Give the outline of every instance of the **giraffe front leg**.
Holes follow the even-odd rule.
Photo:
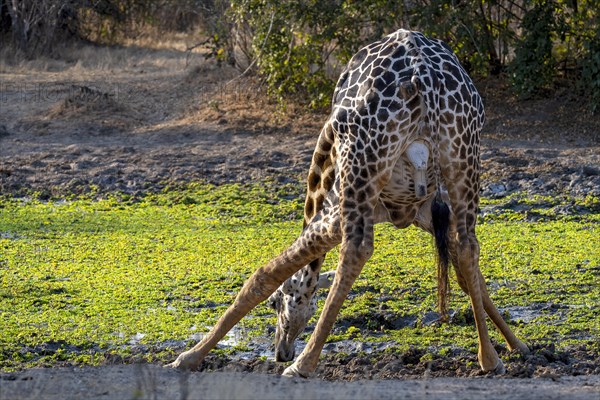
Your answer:
[[[323,255],[340,241],[334,225],[323,222],[319,222],[311,225],[304,230],[300,236],[291,246],[265,266],[258,269],[252,275],[244,284],[233,303],[226,311],[207,335],[191,349],[180,354],[178,358],[172,363],[167,366],[179,369],[196,369],[208,353],[227,333],[238,322],[257,305],[268,298],[284,281],[309,262]]]
[[[366,240],[358,246],[348,243],[342,245],[339,263],[331,288],[322,312],[314,331],[309,340],[304,350],[297,360],[283,372],[283,376],[297,376],[307,378],[315,371],[323,347],[336,319],[340,309],[350,290],[353,284],[373,250],[373,246],[372,241]]]
[[[323,347],[336,319],[340,309],[352,286],[367,260],[371,257],[374,247],[374,228],[375,190],[370,186],[357,189],[355,185],[346,181],[341,181],[341,189],[343,194],[340,200],[341,228],[342,240],[338,265],[330,291],[314,331],[302,353],[295,362],[284,371],[283,376],[295,376],[308,377],[315,371]],[[356,209],[362,210],[362,214],[356,213]],[[352,189],[344,190],[345,186]],[[358,199],[363,202],[354,202]]]
[[[173,368],[184,370],[196,369],[207,355],[229,331],[239,321],[251,310],[262,301],[266,299],[286,278],[295,272],[296,264],[291,262],[282,254],[265,267],[259,268],[245,283],[232,305],[228,308],[208,334],[204,336],[202,340],[191,349],[180,354],[176,360],[166,366]],[[301,268],[300,264],[297,269]]]

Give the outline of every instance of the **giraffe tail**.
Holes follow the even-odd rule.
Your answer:
[[[437,292],[438,308],[440,315],[440,319],[443,323],[448,321],[448,300],[450,292],[449,277],[449,262],[450,258],[449,251],[449,237],[450,215],[450,210],[448,206],[443,200],[439,191],[436,194],[431,206],[432,225],[437,253]]]
[[[431,205],[432,227],[437,253],[437,299],[441,322],[448,322],[448,301],[450,293],[449,276],[449,262],[450,258],[449,247],[450,208],[441,197],[443,179],[441,171],[440,142],[440,132],[439,93],[440,83],[436,73],[418,54],[415,70],[410,83],[416,88],[415,92],[419,93],[423,113],[429,126],[432,141],[431,146],[431,152],[434,171],[436,193]],[[421,79],[422,74],[431,77],[431,83],[427,86]],[[425,89],[430,85],[431,89]]]

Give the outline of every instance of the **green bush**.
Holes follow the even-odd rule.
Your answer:
[[[579,81],[581,87],[590,100],[590,108],[594,113],[600,110],[600,29],[598,29],[593,37],[584,43],[584,45],[586,52],[581,61],[581,77]]]
[[[282,103],[289,94],[301,99],[310,99],[309,106],[314,107],[328,106],[334,82],[342,67],[361,46],[399,28],[418,29],[430,36],[444,40],[451,46],[470,73],[483,76],[500,73],[510,54],[510,39],[514,36],[512,20],[515,16],[514,4],[504,1],[501,8],[498,1],[486,2],[474,7],[459,7],[454,0],[416,1],[412,2],[371,0],[356,2],[314,1],[232,0],[231,15],[237,33],[242,32],[249,37],[252,44],[250,51],[246,52],[255,63],[258,72],[266,82],[269,91]]]
[[[410,9],[410,20],[415,29],[420,30],[427,35],[444,40],[455,52],[463,65],[470,74],[481,76],[499,73],[508,55],[507,38],[514,34],[510,25],[510,10],[497,7],[496,1],[488,2],[468,7],[459,7],[454,0],[432,0],[431,2],[419,1],[418,6]]]
[[[297,98],[310,99],[309,104],[310,108],[319,108],[329,105],[335,79],[343,66],[356,51],[365,43],[379,38],[385,33],[393,29],[402,9],[402,2],[374,0],[358,2],[341,2],[310,0],[306,1],[242,0],[232,0],[231,5],[231,14],[238,31],[249,35],[251,44],[250,54],[254,59],[258,72],[264,79],[270,92],[283,104],[286,97],[291,95]]]
[[[547,86],[551,83],[555,75],[555,60],[552,55],[553,43],[553,35],[557,29],[557,20],[555,12],[555,3],[551,1],[541,1],[525,14],[522,23],[524,35],[516,42],[515,57],[510,66],[510,75],[513,86],[521,96],[527,97]]]
[[[356,2],[342,1],[232,0],[229,16],[237,36],[242,33],[250,45],[245,53],[273,96],[283,104],[290,95],[315,108],[329,105],[333,86],[341,68],[361,46],[401,27],[423,31],[427,35],[445,40],[455,52],[469,73],[476,76],[485,76],[507,72],[516,93],[523,97],[528,97],[552,86],[556,79],[575,79],[591,102],[593,109],[598,109],[598,52],[597,35],[600,0],[526,0],[519,2],[512,0],[496,0],[473,2],[467,7],[454,0],[379,1],[371,0]]]

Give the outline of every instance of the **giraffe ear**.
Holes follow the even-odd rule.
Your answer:
[[[319,289],[324,289],[328,288],[332,285],[334,277],[335,277],[335,270],[327,272],[326,272],[319,275],[318,286]]]

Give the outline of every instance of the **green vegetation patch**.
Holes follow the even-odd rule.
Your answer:
[[[129,357],[133,352],[148,360],[165,360],[195,341],[215,323],[250,274],[289,245],[301,229],[302,198],[296,186],[280,189],[267,183],[244,186],[232,185],[217,187],[204,184],[134,200],[117,196],[102,200],[81,199],[64,202],[4,199],[0,203],[0,367],[4,370],[61,363],[96,364]],[[528,341],[552,341],[560,345],[600,343],[600,320],[596,315],[600,301],[600,262],[598,213],[589,212],[583,217],[529,222],[498,214],[480,224],[481,264],[492,298],[505,314],[518,335]],[[440,326],[430,322],[435,319],[434,261],[431,237],[415,228],[397,230],[386,224],[376,229],[376,252],[351,292],[330,340],[350,339],[373,342],[394,341],[403,346],[476,349],[476,335],[466,298],[455,284],[451,304],[454,313],[453,324]],[[269,327],[275,324],[274,314],[263,304],[241,323],[230,351],[241,349],[252,338],[269,336]],[[334,269],[337,250],[328,255],[325,268]]]

